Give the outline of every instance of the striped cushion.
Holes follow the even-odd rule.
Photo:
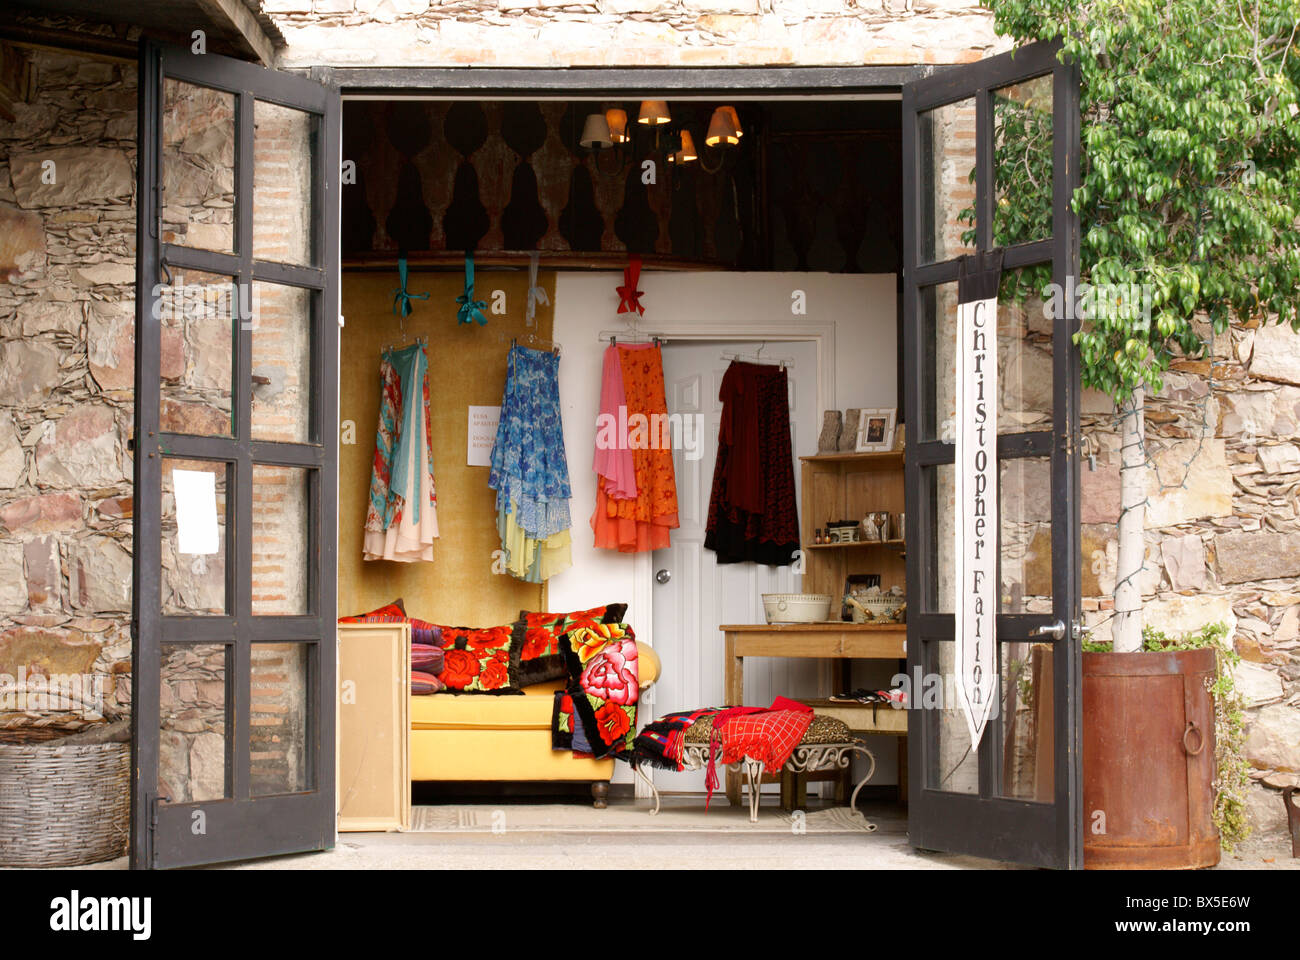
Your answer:
[[[411,691],[412,695],[427,695],[437,693],[445,689],[444,684],[433,674],[413,670],[410,675]]]
[[[411,670],[437,675],[443,670],[445,652],[439,647],[428,644],[412,642],[411,647]]]

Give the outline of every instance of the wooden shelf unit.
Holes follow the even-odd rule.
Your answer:
[[[892,525],[896,523],[897,515],[905,511],[903,456],[901,450],[879,453],[833,453],[801,457],[802,507],[801,539],[805,551],[804,592],[831,595],[833,616],[841,607],[846,577],[851,574],[879,573],[883,592],[896,585],[906,592],[903,532],[891,530],[891,537],[883,542],[813,544],[814,531],[830,522],[862,519],[868,512],[889,512]]]

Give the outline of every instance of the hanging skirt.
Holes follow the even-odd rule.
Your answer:
[[[496,503],[499,533],[508,571],[518,578],[538,583],[571,565],[569,501],[571,490],[564,444],[558,386],[558,355],[513,345],[508,355],[508,370],[497,434],[492,453],[489,486],[497,491]]]
[[[715,551],[719,564],[750,561],[771,565],[789,565],[800,547],[786,370],[781,367],[732,361],[718,393],[723,407],[704,546]]]
[[[380,408],[368,506],[363,539],[363,560],[381,559],[405,562],[433,560],[433,540],[439,537],[428,403],[427,357],[423,345],[417,343],[403,349],[383,352],[380,368]]]
[[[596,547],[630,553],[666,548],[670,545],[670,530],[678,527],[678,502],[668,423],[661,350],[656,343],[626,345],[620,344],[607,347],[606,383],[602,383],[602,414],[613,414],[613,425],[603,416],[597,432],[596,470],[609,469],[598,477],[596,507],[591,520]],[[603,408],[607,397],[617,401],[616,386],[610,383],[610,354],[618,361],[617,374],[623,386],[622,411]],[[632,477],[626,477],[626,452],[631,453]]]

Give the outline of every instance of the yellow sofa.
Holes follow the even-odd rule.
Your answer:
[[[614,760],[575,759],[569,752],[551,750],[551,726],[554,691],[562,689],[563,680],[524,687],[524,696],[458,695],[411,696],[410,708],[410,774],[413,781],[591,781],[595,806],[604,807]],[[639,677],[643,692],[659,677],[661,664],[653,649],[637,641]]]

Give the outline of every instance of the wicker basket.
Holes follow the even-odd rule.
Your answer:
[[[100,744],[63,745],[34,743],[12,744],[0,743],[0,867],[60,867],[109,860],[125,854],[129,822],[130,770],[130,744],[112,742]]]

